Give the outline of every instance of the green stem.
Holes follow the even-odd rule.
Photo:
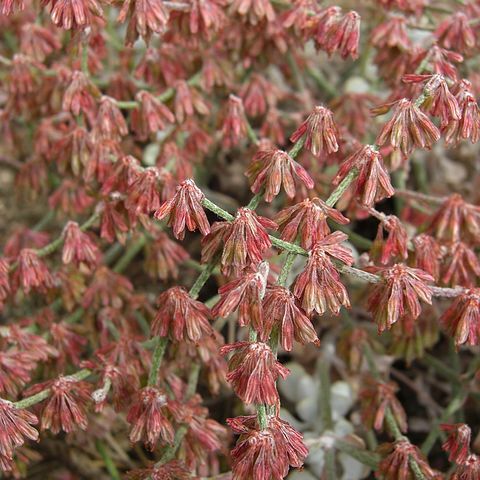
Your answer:
[[[152,362],[148,378],[148,386],[156,386],[157,384],[159,370],[163,359],[168,341],[168,337],[157,337],[157,341],[152,357]]]
[[[334,206],[357,177],[358,175],[358,169],[353,168],[329,196],[325,203],[332,208]]]
[[[210,277],[216,266],[217,262],[213,261],[205,266],[193,285],[192,286],[189,292],[191,297],[196,300],[202,288]]]
[[[139,238],[137,238],[135,242],[130,245],[126,251],[122,256],[117,262],[113,268],[113,272],[120,273],[124,271],[124,270],[137,255],[142,249],[145,245],[146,241],[146,237],[142,234]]]
[[[97,439],[96,444],[97,450],[102,458],[106,468],[112,480],[122,480],[118,470],[115,465],[107,451],[103,442]]]

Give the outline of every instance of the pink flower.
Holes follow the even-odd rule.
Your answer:
[[[148,214],[159,209],[160,207],[160,194],[158,186],[159,182],[159,170],[155,167],[149,167],[137,172],[128,189],[127,198],[125,202],[125,207],[135,215]]]
[[[474,454],[470,454],[462,465],[457,465],[455,472],[451,475],[450,480],[478,480],[480,477],[480,457]]]
[[[336,176],[333,181],[333,185],[339,185],[353,169],[358,169],[358,175],[354,183],[354,193],[359,199],[362,204],[366,206],[371,206],[382,199],[391,197],[395,191],[391,184],[389,175],[384,165],[381,154],[370,145],[362,146],[342,163]]]
[[[264,327],[260,337],[263,341],[267,341],[273,329],[278,329],[279,334],[280,344],[286,351],[291,351],[293,346],[293,338],[301,344],[312,343],[318,346],[320,343],[315,330],[310,320],[305,313],[297,303],[294,296],[287,288],[280,286],[274,286],[267,289],[263,303],[264,317]]]
[[[6,300],[10,294],[11,290],[9,275],[10,267],[8,262],[4,258],[0,258],[0,312],[3,308],[4,304]]]
[[[224,235],[224,246],[221,261],[222,266],[225,272],[240,272],[250,265],[256,265],[263,260],[263,256],[266,251],[272,244],[266,229],[277,229],[276,223],[269,219],[259,216],[253,211],[245,207],[238,210],[235,218]]]
[[[471,429],[468,425],[461,423],[451,425],[449,424],[444,424],[440,425],[441,430],[447,433],[448,436],[446,441],[442,445],[442,449],[449,454],[448,461],[460,464],[465,464],[470,454]]]
[[[470,287],[475,286],[477,277],[480,277],[480,262],[473,248],[461,241],[442,245],[444,253],[442,261],[441,281],[445,284],[454,286],[459,285]]]
[[[440,137],[440,133],[436,126],[433,124],[426,114],[421,111],[416,105],[406,98],[397,101],[392,118],[386,123],[377,138],[376,143],[382,145],[389,142],[394,149],[400,149],[404,156],[409,156],[412,151],[416,148],[430,148]]]
[[[263,331],[263,323],[262,300],[265,293],[268,271],[268,262],[262,262],[259,266],[258,270],[245,273],[239,278],[227,283],[219,288],[220,299],[212,310],[212,316],[226,317],[239,308],[238,319],[240,326],[245,326],[251,323],[257,332]]]
[[[282,480],[288,475],[289,467],[300,468],[308,454],[308,450],[303,442],[302,435],[286,422],[277,417],[268,417],[268,428],[262,429],[258,426],[256,416],[246,416],[227,419],[227,422],[235,433],[240,435],[235,448],[231,452],[233,463],[232,468],[234,478],[243,479],[251,478],[257,480]]]
[[[15,273],[15,278],[20,284],[25,293],[28,294],[30,290],[35,289],[44,292],[48,289],[54,286],[53,278],[47,267],[37,254],[35,250],[29,249],[22,249],[18,258],[18,267]]]
[[[445,327],[450,335],[454,338],[455,344],[458,346],[463,344],[474,345],[480,344],[480,289],[470,289],[456,297],[452,304],[443,314],[440,321]]]
[[[210,231],[210,226],[202,205],[204,196],[200,189],[196,186],[193,180],[189,179],[183,182],[177,187],[176,192],[173,198],[161,205],[155,213],[155,217],[159,220],[168,217],[168,225],[173,227],[174,236],[178,239],[183,240],[186,228],[190,231],[194,231],[198,228],[202,235],[207,235]]]
[[[354,264],[351,251],[340,244],[348,238],[346,234],[336,231],[316,243],[310,252],[309,258],[303,272],[297,277],[294,287],[294,295],[301,300],[302,306],[308,315],[313,311],[322,316],[328,309],[335,314],[339,313],[341,306],[349,307],[350,304],[345,286],[341,283],[339,273],[332,260],[337,259],[348,265]]]
[[[402,264],[397,264],[391,267],[376,269],[380,275],[382,281],[375,285],[368,299],[368,310],[372,313],[377,324],[379,333],[389,328],[399,320],[405,317],[412,320],[417,319],[421,312],[420,300],[428,304],[432,303],[432,291],[426,282],[432,282],[433,278],[428,274],[418,269],[410,268]]]
[[[326,33],[323,47],[328,54],[330,55],[339,50],[343,59],[347,58],[349,55],[354,59],[358,58],[358,51],[360,32],[360,15],[354,11],[350,11],[341,18],[338,22],[331,24]]]
[[[65,111],[70,111],[73,115],[77,116],[81,113],[85,114],[91,124],[94,124],[94,120],[96,113],[96,98],[100,97],[100,92],[98,89],[83,72],[78,71],[74,71],[72,75],[70,83],[65,91],[63,98],[62,107]],[[79,2],[83,0],[75,0]],[[61,2],[64,0],[58,0]]]
[[[43,5],[49,5],[52,21],[57,26],[67,30],[74,29],[80,29],[92,23],[94,18],[92,17],[98,17],[103,18],[103,12],[96,0],[42,0]]]
[[[146,91],[141,91],[136,94],[136,99],[139,104],[139,107],[133,110],[131,119],[132,127],[138,135],[140,139],[147,139],[149,134],[154,134],[165,129],[167,123],[175,123],[175,118],[173,114],[157,97]]]
[[[26,410],[16,408],[14,404],[6,400],[0,399],[0,457],[4,457],[9,460],[12,460],[15,449],[23,445],[26,438],[37,441],[39,436],[38,431],[31,425],[36,425],[38,421],[37,417],[33,414]]]
[[[95,127],[95,131],[99,134],[100,138],[112,140],[120,141],[122,137],[128,135],[128,126],[120,110],[116,104],[115,100],[106,96],[103,96],[100,101],[100,105],[98,110]]]
[[[238,144],[240,140],[246,138],[248,125],[245,115],[242,99],[232,94],[230,94],[228,102],[227,109],[222,126],[222,143],[225,148],[230,148]]]
[[[127,420],[132,426],[130,434],[130,442],[144,441],[146,447],[150,450],[154,449],[159,439],[171,444],[174,439],[174,430],[167,416],[169,409],[167,397],[164,392],[154,387],[147,386],[140,390],[135,397],[127,415]]]
[[[86,430],[88,421],[85,409],[88,401],[89,401],[92,388],[88,382],[76,380],[73,376],[60,376],[55,380],[41,384],[36,385],[28,390],[29,395],[34,394],[46,388],[50,388],[50,393],[43,407],[41,415],[41,430],[50,429],[55,435],[62,430],[67,433],[71,432],[78,428]]]
[[[393,259],[402,259],[404,260],[408,258],[408,236],[405,228],[398,218],[392,215],[388,215],[379,224],[376,237],[372,247],[371,256],[374,258],[379,258],[380,262],[385,265],[389,263]],[[387,234],[387,238],[384,240],[384,230]]]
[[[397,47],[403,50],[409,50],[411,43],[407,33],[407,20],[405,17],[397,16],[392,16],[375,28],[371,34],[371,43],[378,48],[390,48]]]
[[[227,381],[231,384],[233,389],[240,399],[247,403],[265,403],[271,405],[275,405],[279,398],[275,383],[279,377],[286,378],[289,372],[289,370],[277,361],[273,353],[267,344],[260,342],[237,342],[237,343],[226,345],[221,348],[220,353],[224,355],[234,352],[228,361],[228,368]]]
[[[202,303],[190,297],[189,293],[183,287],[173,287],[160,294],[157,300],[158,310],[152,325],[152,334],[164,337],[168,335],[178,342],[185,340],[192,342],[198,342],[203,335],[212,335],[212,328],[208,320],[210,315],[209,309]]]
[[[301,246],[306,249],[311,249],[314,244],[326,236],[330,234],[330,228],[326,220],[330,219],[345,226],[350,221],[337,210],[329,206],[321,199],[316,197],[312,199],[307,199],[290,207],[285,208],[276,215],[275,221],[279,226],[281,233],[281,238],[286,241],[293,243],[299,235]]]
[[[448,49],[451,49],[463,54],[470,53],[474,47],[476,42],[475,32],[469,24],[470,19],[464,12],[456,12],[444,20],[438,27],[435,32],[435,35],[438,40],[439,44]]]
[[[412,241],[415,253],[415,262],[414,266],[419,269],[424,271],[430,275],[436,280],[439,280],[440,271],[441,249],[439,245],[434,238],[426,234],[421,234],[414,237]]]
[[[89,235],[83,232],[82,231],[77,223],[71,221],[65,226],[64,233],[64,243],[62,255],[62,261],[66,264],[73,262],[77,265],[84,264],[92,268],[96,266],[100,257],[100,253],[98,248]]]
[[[285,151],[271,149],[269,150],[261,150],[256,153],[246,173],[251,183],[251,191],[258,194],[264,186],[265,190],[264,198],[266,202],[270,202],[279,194],[282,183],[286,194],[289,198],[293,198],[296,193],[296,183],[301,182],[306,188],[311,189],[314,185],[314,181],[303,167],[289,156]]]
[[[328,109],[322,106],[316,106],[314,110],[290,137],[290,142],[297,143],[305,134],[305,146],[313,155],[318,156],[324,153],[330,154],[338,151],[338,145],[339,133],[338,128],[334,122],[332,112]]]
[[[182,80],[178,80],[175,84],[175,88],[176,94],[174,104],[175,117],[180,124],[184,122],[187,117],[193,116],[195,112],[201,115],[205,115],[209,113],[209,107],[201,95],[198,90],[189,87],[186,81]]]

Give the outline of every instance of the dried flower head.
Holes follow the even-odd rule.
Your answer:
[[[414,320],[420,315],[421,311],[420,300],[428,304],[432,303],[432,292],[427,283],[432,282],[433,278],[429,274],[418,269],[410,268],[402,264],[397,264],[391,267],[376,269],[381,278],[381,282],[375,285],[368,299],[368,309],[372,314],[377,325],[379,333],[389,328],[395,323],[405,317]]]
[[[333,113],[328,109],[322,106],[316,106],[313,111],[291,136],[290,141],[294,143],[298,142],[303,137],[305,137],[305,146],[313,155],[318,156],[324,153],[330,154],[338,151],[338,147],[339,131],[333,119]]]
[[[314,184],[313,180],[305,169],[284,151],[271,149],[272,150],[261,150],[256,153],[246,173],[251,183],[251,191],[258,194],[264,187],[265,191],[264,197],[266,202],[271,202],[279,193],[282,185],[288,197],[293,198],[296,193],[296,185],[300,180],[307,189],[313,188]]]
[[[177,239],[183,240],[186,228],[190,231],[194,231],[198,228],[202,235],[207,235],[210,231],[210,225],[203,209],[202,202],[204,196],[200,189],[196,186],[193,180],[189,179],[181,183],[177,188],[174,196],[169,200],[160,206],[160,207],[155,213],[155,218],[160,220],[164,218],[168,217],[168,225],[172,226],[174,235]]]
[[[98,247],[92,240],[89,235],[83,232],[82,231],[77,223],[71,221],[65,226],[64,233],[64,245],[62,255],[62,261],[66,264],[73,262],[77,265],[84,264],[89,267],[95,267],[99,260],[100,254]]]
[[[454,425],[445,424],[440,425],[441,430],[447,433],[448,436],[446,441],[442,445],[442,449],[449,454],[449,461],[459,464],[465,464],[470,454],[471,428],[467,425],[462,423],[453,424]]]
[[[262,342],[239,342],[223,346],[220,351],[223,356],[233,352],[232,356],[228,359],[228,369],[227,380],[231,385],[237,395],[246,403],[265,403],[271,405],[275,405],[278,400],[278,393],[276,387],[276,381],[279,377],[286,378],[289,372],[289,370],[277,361],[272,351],[268,345]]]

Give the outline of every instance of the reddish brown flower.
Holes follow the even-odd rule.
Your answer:
[[[379,258],[380,262],[385,265],[395,259],[408,259],[408,236],[405,228],[398,218],[392,215],[388,216],[384,217],[378,225],[377,234],[371,250],[371,256],[374,258]],[[388,238],[384,239],[384,234],[385,230]]]
[[[42,430],[50,429],[55,435],[62,430],[67,433],[79,428],[85,431],[88,422],[85,409],[90,397],[92,388],[88,382],[78,380],[71,376],[60,376],[56,380],[37,385],[29,390],[29,394],[34,394],[46,388],[50,388],[50,393],[46,400],[40,417]]]
[[[89,267],[95,267],[99,260],[100,256],[99,250],[88,234],[84,233],[76,222],[69,221],[64,229],[64,243],[62,255],[62,261],[66,264],[73,262],[77,265],[85,264]]]
[[[15,449],[23,445],[26,438],[33,440],[38,440],[38,433],[36,429],[31,426],[38,423],[37,417],[30,412],[24,409],[17,409],[14,404],[6,400],[0,399],[0,455],[10,460],[12,459]]]
[[[133,442],[144,441],[146,447],[150,450],[154,449],[159,439],[168,443],[172,443],[174,439],[174,430],[167,416],[169,412],[169,407],[166,394],[162,391],[155,387],[147,386],[138,392],[127,414],[127,420],[132,426],[129,438]]]
[[[203,237],[201,242],[202,246],[202,252],[201,259],[202,263],[208,263],[215,259],[215,257],[222,248],[224,243],[225,237],[228,233],[231,225],[230,222],[224,221],[217,221],[212,224],[210,233],[204,237]]]
[[[222,143],[225,148],[230,148],[238,144],[241,139],[245,138],[247,134],[248,124],[245,115],[242,99],[232,94],[230,94],[228,102],[227,109],[222,126]]]
[[[29,249],[22,249],[18,258],[18,267],[14,275],[16,282],[19,282],[26,295],[33,289],[35,289],[43,292],[54,286],[53,278],[47,267],[37,254],[35,250]]]
[[[354,184],[354,193],[359,199],[362,204],[366,206],[371,206],[375,203],[385,198],[391,197],[395,191],[391,184],[389,175],[384,165],[381,154],[371,145],[367,145],[360,148],[342,163],[336,176],[333,181],[333,185],[339,185],[348,175],[354,169],[358,169],[358,175]]]
[[[95,129],[100,138],[119,141],[124,136],[128,135],[128,127],[124,117],[117,105],[114,99],[104,96],[100,100],[100,104],[97,115]]]
[[[411,462],[413,459],[426,480],[433,480],[435,477],[435,473],[428,464],[426,459],[418,448],[407,440],[401,440],[394,443],[384,444],[378,448],[382,454],[387,455],[380,463],[375,474],[376,478],[384,478],[390,480],[408,480],[416,477],[412,469]]]
[[[421,111],[416,105],[409,100],[404,98],[397,102],[392,117],[384,126],[376,140],[376,144],[383,145],[389,142],[394,149],[399,149],[405,156],[409,156],[412,151],[416,148],[430,148],[440,137],[440,133],[436,126],[433,124],[426,114]]]
[[[299,468],[303,465],[304,460],[308,453],[308,449],[304,446],[302,435],[286,422],[277,417],[268,417],[268,428],[261,429],[258,425],[256,416],[248,416],[227,419],[227,422],[235,433],[240,435],[235,448],[231,452],[233,463],[232,467],[234,478],[250,478],[258,480],[280,480],[286,477],[290,467]]]
[[[91,124],[94,124],[94,120],[96,112],[96,98],[100,97],[100,92],[97,88],[83,72],[78,71],[74,71],[72,75],[70,83],[65,91],[62,106],[64,110],[69,111],[74,115],[77,116],[81,113],[85,114]]]
[[[337,210],[329,206],[321,199],[316,197],[312,199],[307,199],[290,207],[285,208],[276,215],[275,222],[278,224],[282,239],[293,243],[300,235],[300,243],[303,248],[307,249],[311,249],[313,245],[326,236],[330,234],[330,228],[327,222],[328,218],[340,224],[346,225],[350,221]]]
[[[226,317],[239,308],[238,320],[241,326],[245,326],[251,323],[255,329],[259,332],[263,331],[263,324],[262,301],[265,291],[268,272],[268,262],[262,262],[256,271],[247,272],[241,277],[226,284],[219,289],[220,299],[212,310],[212,316]]]
[[[414,266],[419,269],[424,271],[432,276],[435,280],[439,280],[440,270],[441,250],[439,245],[434,238],[426,234],[421,234],[416,236],[411,240],[414,248],[415,254]]]
[[[385,420],[385,416],[388,409],[392,413],[399,428],[403,432],[407,432],[407,419],[405,411],[395,395],[398,390],[398,385],[393,382],[380,382],[368,376],[359,394],[361,404],[362,420],[368,428],[373,428],[378,431],[383,431]]]
[[[377,324],[379,333],[391,328],[391,326],[399,320],[406,318],[413,320],[417,319],[421,312],[420,300],[428,304],[432,303],[432,291],[426,282],[432,282],[433,278],[428,274],[421,270],[407,267],[402,264],[397,264],[391,267],[375,269],[380,274],[381,282],[375,285],[368,299],[368,310],[372,313],[374,320]]]
[[[103,12],[96,0],[42,0],[42,3],[49,6],[52,21],[57,26],[67,30],[74,29],[80,29],[92,23],[95,16],[97,17],[103,18]]]
[[[478,345],[480,342],[480,289],[471,289],[460,294],[455,299],[448,309],[444,312],[440,320],[454,340],[457,346],[464,344],[473,345]]]
[[[251,191],[258,194],[265,187],[264,201],[270,202],[279,194],[282,183],[286,194],[289,198],[293,198],[296,193],[296,183],[301,181],[306,188],[311,189],[314,185],[314,181],[303,167],[289,156],[285,151],[271,149],[269,150],[261,150],[256,153],[246,173],[251,183]]]
[[[0,11],[2,15],[8,16],[15,12],[22,11],[24,8],[24,4],[23,0],[3,0],[0,4]]]
[[[32,372],[37,367],[36,359],[32,358],[32,355],[27,352],[14,349],[8,349],[10,350],[0,352],[0,392],[5,392],[12,397],[16,396],[23,387],[31,380]]]
[[[360,15],[354,11],[350,11],[341,18],[338,22],[332,23],[326,31],[323,47],[328,54],[330,55],[339,50],[343,59],[347,58],[349,55],[354,59],[358,58],[358,51],[360,32]]]
[[[475,242],[480,241],[480,207],[478,206],[466,203],[460,194],[454,193],[445,200],[438,209],[429,226],[429,232],[439,240],[447,242],[455,242],[462,241],[469,239]]]
[[[259,216],[249,208],[240,208],[235,218],[224,235],[224,246],[221,261],[222,266],[225,272],[242,272],[247,266],[256,265],[262,261],[265,251],[272,245],[266,229],[277,229],[276,223],[269,219]]]
[[[318,346],[320,343],[315,330],[310,320],[297,303],[294,296],[287,288],[280,286],[274,286],[267,289],[263,303],[264,319],[264,326],[260,337],[263,341],[267,341],[273,329],[278,329],[280,344],[284,349],[288,351],[292,350],[294,339],[302,344],[313,343]]]
[[[33,23],[27,23],[22,26],[20,41],[20,50],[27,55],[41,62],[43,62],[48,55],[62,47],[61,43],[54,32],[50,31],[49,29]]]
[[[191,117],[195,112],[201,115],[205,115],[209,113],[209,107],[197,89],[189,87],[186,81],[182,80],[178,80],[175,84],[175,90],[176,94],[174,104],[175,117],[179,123],[183,123],[187,117]]]
[[[286,378],[289,372],[289,370],[277,361],[273,353],[267,344],[260,342],[237,342],[237,343],[226,345],[221,348],[220,353],[224,355],[234,352],[228,361],[228,369],[227,380],[231,385],[236,394],[246,403],[266,403],[270,405],[275,405],[279,399],[276,387],[276,382],[279,377]]]
[[[472,92],[472,88],[471,83],[464,79],[456,83],[452,89],[452,93],[454,94],[460,109],[461,117],[459,121],[453,121],[443,128],[443,131],[447,145],[455,145],[460,141],[469,139],[473,143],[480,141],[480,109]]]
[[[397,47],[405,50],[409,49],[411,43],[407,33],[407,19],[402,16],[392,16],[375,28],[371,34],[371,43],[378,48],[390,48]]]
[[[305,146],[313,155],[318,156],[324,153],[330,154],[338,151],[338,145],[339,133],[338,128],[334,122],[332,112],[328,109],[322,106],[316,106],[314,110],[290,137],[290,141],[294,143],[298,142],[305,135]]]
[[[130,480],[191,480],[192,478],[190,471],[182,463],[177,460],[171,460],[163,464],[141,469],[138,469],[127,472],[127,478]]]
[[[459,464],[465,464],[470,454],[470,448],[471,430],[469,426],[463,423],[453,424],[454,425],[446,424],[441,424],[440,428],[447,433],[448,436],[446,441],[442,445],[442,449],[449,454],[449,461]]]
[[[246,17],[251,24],[255,25],[264,18],[266,20],[271,23],[275,18],[275,12],[269,0],[232,0],[229,2],[231,5],[231,9],[242,16]]]
[[[448,49],[451,49],[463,54],[466,54],[471,52],[475,45],[476,39],[475,33],[469,23],[470,20],[466,14],[462,12],[456,12],[444,20],[436,29],[435,34],[439,44]]]
[[[189,257],[189,253],[176,242],[170,239],[166,233],[162,232],[158,232],[155,236],[153,242],[146,245],[145,265],[145,269],[152,278],[159,278],[164,281],[170,278],[176,279],[178,276],[179,268]]]
[[[118,16],[117,20],[121,23],[125,22],[128,17],[129,19],[127,28],[126,45],[132,45],[139,35],[148,43],[152,33],[162,34],[166,28],[169,17],[168,11],[161,0],[126,0],[123,4]]]
[[[147,139],[149,134],[154,134],[165,129],[167,123],[175,123],[175,117],[171,111],[156,97],[147,91],[141,91],[136,94],[136,99],[139,104],[139,107],[133,110],[131,119],[132,127],[138,135],[140,139]]]
[[[444,284],[455,286],[460,285],[467,287],[471,287],[476,284],[476,280],[480,275],[480,262],[473,249],[463,242],[454,242],[443,246],[443,249],[445,254],[442,260],[442,266],[441,279]]]
[[[168,335],[177,342],[184,340],[194,342],[198,342],[202,336],[212,334],[212,328],[208,320],[210,313],[208,308],[202,303],[190,297],[189,293],[183,287],[173,287],[160,294],[157,300],[158,310],[152,325],[152,333],[163,337]]]
[[[160,193],[158,188],[159,178],[159,170],[155,167],[148,167],[137,172],[127,191],[127,198],[125,202],[125,207],[135,215],[148,214],[160,208]]]
[[[194,231],[198,228],[202,235],[207,235],[210,231],[210,225],[203,209],[202,203],[204,196],[200,189],[196,186],[193,180],[189,179],[183,182],[177,187],[176,192],[173,198],[163,204],[155,213],[155,218],[160,220],[168,216],[168,225],[172,226],[174,235],[177,239],[183,240],[186,228],[190,231]]]
[[[303,309],[309,314],[314,311],[322,315],[328,310],[337,315],[342,305],[348,308],[350,304],[345,286],[340,282],[340,275],[331,258],[339,260],[348,265],[352,265],[354,260],[349,249],[340,244],[348,238],[346,234],[336,231],[316,243],[310,252],[308,262],[302,273],[297,277],[294,287],[294,295],[301,300]]]
[[[450,480],[478,480],[480,477],[480,457],[474,454],[470,454],[464,463],[460,465],[458,465],[454,473],[451,475]]]

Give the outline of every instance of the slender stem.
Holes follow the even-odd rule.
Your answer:
[[[332,208],[334,206],[357,177],[358,175],[358,170],[354,168],[348,174],[329,196],[325,203]]]
[[[157,384],[159,370],[163,359],[168,341],[168,337],[157,337],[155,348],[152,357],[152,362],[148,378],[148,386],[156,386]]]
[[[205,266],[193,285],[192,286],[189,292],[191,297],[194,299],[198,298],[199,293],[211,275],[215,268],[217,262],[213,261]]]
[[[112,480],[121,480],[120,474],[115,464],[108,453],[103,442],[97,439],[96,444],[97,450],[102,458],[106,468]]]

